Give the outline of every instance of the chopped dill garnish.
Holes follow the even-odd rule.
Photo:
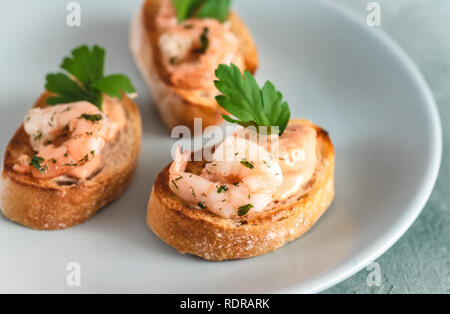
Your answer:
[[[242,216],[246,215],[249,211],[250,209],[254,207],[252,204],[245,204],[247,205],[240,206],[238,209],[238,216]]]
[[[221,193],[222,191],[226,191],[224,192],[228,191],[228,187],[226,185],[222,185],[218,187],[217,192],[217,193]]]

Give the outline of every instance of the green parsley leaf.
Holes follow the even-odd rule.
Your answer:
[[[96,45],[93,46],[92,51],[88,46],[84,45],[74,49],[72,52],[72,57],[65,57],[60,67],[65,70],[69,73],[73,75],[79,82],[85,86],[89,86],[96,81],[100,80],[103,76],[104,66],[105,50]]]
[[[252,204],[245,204],[247,205],[240,206],[238,209],[238,216],[242,216],[246,215],[249,211],[250,209],[254,207]]]
[[[203,18],[212,18],[216,19],[221,22],[225,22],[228,17],[231,3],[231,0],[209,0],[205,2],[199,9],[196,14],[196,17]]]
[[[231,0],[173,0],[173,2],[176,12],[179,23],[189,18],[211,18],[216,19],[221,22],[224,22],[228,17],[231,4]]]
[[[95,88],[102,91],[106,94],[112,97],[116,97],[117,98],[122,99],[122,91],[127,94],[134,93],[135,90],[130,80],[127,76],[120,74],[113,74],[115,75],[110,75],[100,79],[92,84],[91,87]]]
[[[180,22],[186,19],[191,16],[198,7],[203,1],[204,0],[173,0],[173,4],[175,8],[178,20]]]
[[[129,93],[135,92],[135,89],[126,75],[116,74],[104,77],[104,62],[106,51],[102,48],[95,45],[90,49],[87,45],[83,45],[74,49],[70,57],[65,57],[60,67],[67,71],[71,77],[64,73],[47,74],[45,88],[56,95],[47,99],[47,104],[52,105],[61,104],[79,101],[87,101],[92,103],[102,110],[102,92],[112,97],[122,98],[122,92]]]
[[[87,101],[96,104],[101,102],[101,95],[87,91],[66,75],[67,74],[60,73],[54,74],[48,74],[46,78],[46,83],[45,87],[47,91],[57,94],[57,96],[47,98],[47,104],[51,105],[62,104],[80,101]]]
[[[224,114],[223,118],[229,122],[238,124],[247,127],[251,125],[256,126],[267,126],[270,132],[270,127],[278,126],[280,136],[285,129],[289,121],[290,113],[289,107],[287,102],[282,100],[282,94],[274,86],[271,82],[267,81],[261,90],[251,73],[244,71],[244,78],[239,68],[233,64],[228,66],[221,63],[215,73],[218,79],[215,81],[215,85],[222,94],[216,97],[218,104],[238,119],[234,119]]]

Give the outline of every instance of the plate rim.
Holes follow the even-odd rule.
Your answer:
[[[318,4],[329,9],[346,18],[349,22],[365,29],[378,41],[385,46],[400,60],[399,63],[402,64],[420,88],[420,92],[424,97],[427,111],[431,120],[432,146],[430,150],[431,156],[428,162],[427,171],[422,184],[419,188],[414,204],[411,205],[402,218],[395,223],[396,227],[391,228],[383,237],[377,239],[372,245],[368,247],[361,253],[357,254],[357,263],[349,261],[326,273],[309,280],[292,284],[285,288],[277,291],[274,293],[319,293],[338,284],[361,270],[382,255],[398,241],[402,237],[415,221],[424,208],[433,190],[437,180],[441,166],[443,145],[441,120],[438,107],[430,87],[424,76],[416,64],[400,45],[389,35],[378,27],[367,27],[360,15],[350,9],[339,3],[325,0],[313,0]]]

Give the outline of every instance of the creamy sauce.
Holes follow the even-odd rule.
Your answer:
[[[303,185],[309,181],[314,173],[317,160],[316,153],[316,132],[314,128],[306,125],[289,125],[279,139],[279,152],[280,164],[283,174],[283,181],[281,186],[272,198],[275,200],[282,200],[294,195],[300,191]]]

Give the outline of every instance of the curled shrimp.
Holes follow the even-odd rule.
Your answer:
[[[269,152],[255,143],[245,139],[229,135],[213,154],[211,162],[206,164],[200,175],[185,172],[190,152],[188,151],[181,153],[178,146],[174,160],[169,170],[169,186],[174,193],[183,199],[222,217],[227,218],[236,218],[261,211],[272,201],[272,196],[281,185],[283,178],[281,168]]]
[[[171,83],[175,86],[186,88],[193,88],[214,89],[215,71],[219,64],[228,64],[232,63],[236,64],[239,68],[243,68],[244,64],[243,58],[239,50],[239,43],[235,35],[230,31],[228,26],[221,23],[213,19],[189,19],[166,30],[160,37],[159,44],[163,57],[163,61],[166,69],[169,74]]]
[[[26,133],[30,135],[30,143],[37,154],[32,158],[21,156],[15,169],[20,172],[30,171],[33,176],[40,179],[57,177],[66,174],[81,178],[85,177],[101,165],[100,153],[108,139],[116,132],[115,128],[111,129],[108,117],[95,106],[88,102],[76,102],[78,103],[65,104],[42,108],[35,108],[30,110],[25,120],[24,127]],[[112,111],[113,115],[117,113]]]
[[[263,135],[255,131],[251,128],[241,128],[236,131],[234,135],[254,141],[266,148],[278,161],[283,174],[283,182],[280,189],[274,195],[275,200],[285,199],[290,196],[298,192],[305,183],[310,180],[314,173],[317,160],[316,152],[317,140],[316,141],[317,133],[315,129],[308,124],[291,124],[286,127],[282,136],[274,135]]]

